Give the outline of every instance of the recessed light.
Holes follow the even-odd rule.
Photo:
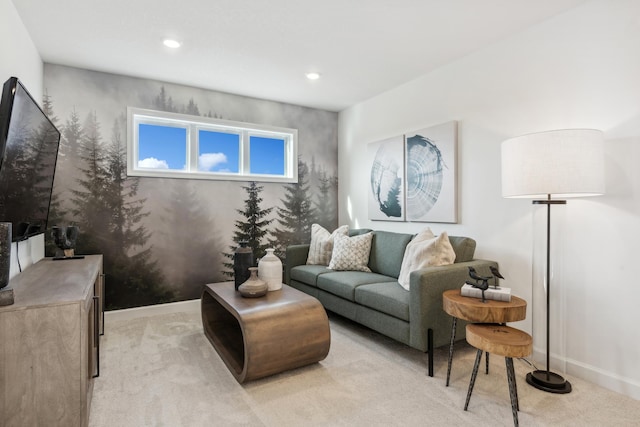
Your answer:
[[[163,40],[163,42],[164,45],[170,48],[179,48],[181,45],[181,43],[175,40],[171,39],[167,39]]]
[[[320,74],[316,72],[308,72],[310,73],[306,73],[306,75],[307,79],[312,80],[316,80],[320,78]]]

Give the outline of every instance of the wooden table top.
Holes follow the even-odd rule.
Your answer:
[[[487,300],[483,303],[481,299],[477,298],[462,296],[459,289],[454,290],[448,290],[443,293],[443,308],[446,313],[457,318],[472,322],[487,323],[503,323],[519,321],[526,319],[526,301],[521,298],[512,295],[510,302],[491,300]]]
[[[235,289],[234,282],[228,281],[219,283],[207,284],[208,292],[213,296],[231,312],[236,313],[241,317],[250,315],[256,312],[273,309],[280,309],[294,305],[300,306],[313,305],[321,306],[320,302],[315,298],[287,285],[283,285],[280,290],[270,291],[264,296],[252,298],[243,297]]]
[[[491,324],[468,324],[466,327],[466,338],[469,343],[476,348],[490,353],[500,355],[506,357],[526,357],[532,354],[532,338],[528,333],[508,326]]]

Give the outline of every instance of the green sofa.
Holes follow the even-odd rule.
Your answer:
[[[285,266],[285,283],[317,298],[326,309],[350,319],[416,349],[428,352],[428,373],[433,376],[433,349],[450,343],[452,319],[442,309],[442,293],[446,290],[460,288],[468,278],[468,267],[473,265],[480,274],[490,275],[489,266],[499,267],[495,261],[473,259],[476,243],[473,239],[466,237],[448,236],[456,255],[455,263],[447,266],[430,267],[414,271],[410,274],[410,292],[406,290],[397,282],[406,246],[415,235],[374,230],[368,266],[372,272],[350,271],[335,271],[319,265],[306,265],[310,245],[295,245],[287,247]],[[465,322],[459,321],[457,325],[456,338],[460,340],[465,338]],[[351,236],[372,231],[367,229],[359,229],[348,232]]]

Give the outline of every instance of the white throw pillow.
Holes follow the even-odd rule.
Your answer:
[[[399,284],[408,291],[410,287],[410,272],[427,267],[440,266],[453,264],[455,260],[455,253],[446,232],[442,232],[438,237],[434,236],[430,229],[428,228],[417,235],[406,247],[398,280]]]
[[[341,226],[331,233],[321,226],[317,224],[312,224],[311,231],[311,239],[308,257],[306,264],[315,265],[328,265],[331,259],[334,242],[335,235],[342,235],[347,236],[349,229],[348,225]]]
[[[335,270],[340,270],[361,271],[370,272],[368,264],[373,234],[369,231],[368,233],[351,237],[340,235],[336,235],[334,241],[334,246],[332,256],[328,268]]]

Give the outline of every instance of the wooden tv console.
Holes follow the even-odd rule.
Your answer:
[[[103,328],[103,302],[104,290],[103,255],[88,255],[83,259],[61,260],[43,259],[9,281],[14,290],[15,300],[13,305],[0,307],[0,425],[8,426],[87,426],[93,386],[93,378],[99,374],[99,336]]]

